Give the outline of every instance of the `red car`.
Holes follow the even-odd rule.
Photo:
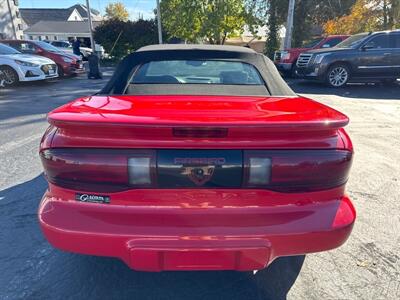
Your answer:
[[[248,48],[228,46],[178,45],[156,45],[142,48],[124,59],[107,85],[96,95],[80,98],[49,113],[48,118],[50,125],[41,142],[40,155],[49,185],[38,210],[40,225],[46,238],[54,247],[71,252],[120,258],[133,269],[149,271],[176,270],[253,270],[265,268],[277,257],[302,254],[333,249],[343,244],[350,235],[355,219],[355,210],[345,191],[353,155],[352,143],[343,128],[349,121],[345,115],[325,105],[295,94],[285,83],[270,60]]]
[[[67,76],[80,74],[85,73],[85,69],[83,65],[82,61],[80,57],[66,52],[64,52],[53,46],[47,43],[42,41],[26,40],[5,40],[1,42],[10,46],[23,53],[34,54],[46,57],[52,60],[57,64],[59,76],[67,75]]]
[[[274,62],[279,71],[283,73],[284,75],[295,76],[296,63],[301,53],[314,49],[329,48],[333,47],[349,37],[349,35],[331,35],[331,36],[316,38],[305,44],[299,48],[293,48],[282,50],[276,51],[274,57]]]

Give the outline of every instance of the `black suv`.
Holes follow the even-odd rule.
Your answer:
[[[318,80],[326,83],[333,87],[340,87],[349,82],[374,82],[379,81],[391,83],[396,82],[396,78],[400,78],[400,30],[380,32],[355,34],[332,48],[312,50],[301,54],[297,61],[296,68],[296,74],[302,78]]]

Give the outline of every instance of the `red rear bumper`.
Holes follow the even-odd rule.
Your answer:
[[[298,194],[281,194],[268,191],[230,190],[184,192],[155,190],[137,192],[134,206],[126,200],[127,196],[120,193],[108,204],[83,203],[72,200],[73,192],[52,187],[52,191],[45,194],[39,208],[39,218],[41,227],[46,237],[53,246],[68,251],[86,254],[116,257],[120,258],[133,269],[151,271],[174,270],[249,270],[262,269],[279,256],[297,255],[332,249],[344,243],[350,234],[355,218],[355,210],[347,196],[336,196],[344,191],[340,188],[328,191]],[[196,195],[196,204],[186,202],[188,195]],[[162,201],[149,204],[158,196]],[[179,193],[183,194],[181,199],[175,198]]]

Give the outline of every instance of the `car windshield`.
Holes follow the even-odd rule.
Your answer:
[[[203,60],[169,60],[167,61],[153,61],[143,64],[132,79],[132,83],[141,83],[146,84],[150,83],[171,84],[224,84],[247,85],[263,85],[264,83],[255,67],[246,63],[233,61]]]
[[[22,53],[18,51],[11,47],[7,46],[3,44],[0,44],[0,55],[18,54]]]
[[[304,43],[302,47],[305,48],[312,48],[316,46],[318,44],[324,39],[322,38],[317,38],[315,39],[314,39],[310,41]]]
[[[35,43],[39,46],[47,51],[54,52],[60,52],[60,50],[52,45],[48,43],[41,41],[36,41]]]
[[[369,33],[360,33],[362,34],[358,34],[351,36],[335,46],[337,48],[352,48],[357,47],[368,35],[369,37]]]

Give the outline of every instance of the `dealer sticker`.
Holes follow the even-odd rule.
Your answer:
[[[110,198],[111,197],[102,195],[86,194],[76,193],[75,198],[78,201],[82,202],[99,203],[110,203]]]

